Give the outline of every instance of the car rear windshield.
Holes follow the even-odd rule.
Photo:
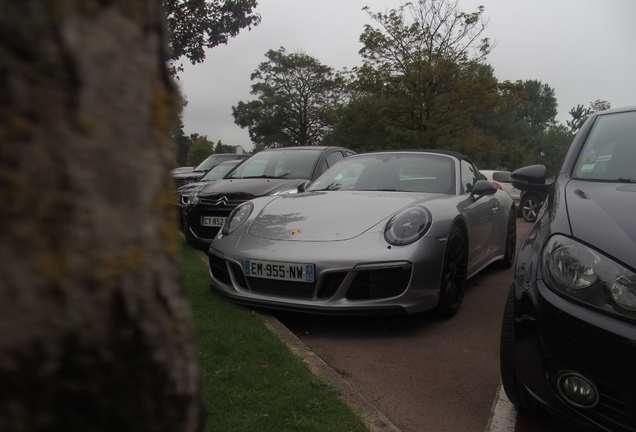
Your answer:
[[[510,172],[502,172],[498,171],[493,173],[493,181],[495,181],[505,183],[510,183]]]
[[[636,182],[636,111],[631,111],[602,115],[598,116],[583,146],[574,169],[573,178],[605,181],[626,182]]]

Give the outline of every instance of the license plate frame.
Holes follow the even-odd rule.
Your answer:
[[[315,264],[303,263],[281,262],[261,260],[245,259],[243,264],[244,275],[248,277],[252,277],[284,281],[311,283],[315,282]]]
[[[223,227],[226,222],[227,218],[228,217],[210,216],[201,216],[200,221],[200,225],[204,227],[214,227],[219,228]]]

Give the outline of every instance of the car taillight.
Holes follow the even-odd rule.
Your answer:
[[[503,189],[501,185],[498,183],[494,181],[491,182],[498,188],[496,189]]]

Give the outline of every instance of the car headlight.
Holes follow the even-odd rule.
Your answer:
[[[549,288],[586,305],[606,312],[636,319],[636,275],[632,271],[597,251],[570,238],[558,235],[554,235],[544,247],[542,256],[544,279]]]
[[[241,226],[249,217],[253,210],[253,204],[249,201],[240,205],[233,210],[228,217],[227,221],[223,226],[221,230],[222,235],[229,235]]]
[[[385,228],[384,235],[385,239],[389,244],[398,246],[410,244],[421,238],[426,233],[430,226],[432,218],[428,210],[422,207],[414,206],[406,209],[397,214],[390,219]]]
[[[195,205],[199,204],[200,200],[198,193],[198,191],[194,191],[188,196],[186,204],[189,206]]]

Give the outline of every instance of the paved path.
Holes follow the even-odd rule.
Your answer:
[[[354,410],[359,413],[373,432],[419,432],[423,431],[504,432],[566,432],[572,429],[549,416],[518,414],[507,399],[500,384],[499,367],[499,336],[505,301],[512,279],[512,270],[488,269],[470,280],[463,306],[456,316],[447,320],[439,320],[433,313],[398,319],[375,317],[365,318],[325,317],[301,314],[279,313],[264,316],[264,320],[294,351],[303,357],[316,373],[324,376],[342,391]],[[518,236],[522,236],[531,225],[518,219]]]

